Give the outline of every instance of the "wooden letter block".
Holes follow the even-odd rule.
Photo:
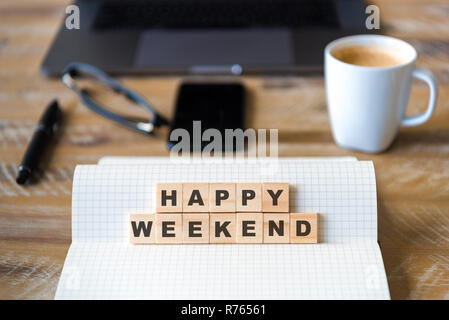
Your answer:
[[[285,213],[264,213],[263,216],[264,221],[263,226],[263,243],[290,243],[290,215]]]
[[[290,243],[318,243],[318,213],[290,213]]]
[[[210,183],[210,190],[209,194],[210,200],[210,212],[224,212],[228,213],[231,212],[235,212],[235,183]]]
[[[253,213],[243,212],[236,214],[237,218],[236,220],[237,228],[237,243],[262,243],[263,237],[263,214],[259,212],[260,213]]]
[[[236,212],[262,212],[262,183],[236,183]]]
[[[263,183],[263,212],[270,212],[268,213],[280,212],[289,213],[289,183]]]
[[[209,215],[210,225],[210,244],[225,244],[236,243],[236,215],[233,213],[218,213]]]
[[[183,212],[189,212],[196,213],[205,212],[209,212],[209,183],[183,183]]]
[[[179,244],[183,243],[183,215],[174,213],[175,214],[156,214],[156,243],[161,244]]]
[[[130,242],[133,244],[148,244],[155,243],[156,236],[155,235],[155,214],[130,214],[130,224],[129,228],[130,238]]]
[[[194,243],[204,243],[209,244],[209,213],[192,213],[190,214],[183,214],[183,244]]]
[[[157,183],[156,190],[156,212],[160,213],[171,212],[178,213],[182,213],[182,183]]]

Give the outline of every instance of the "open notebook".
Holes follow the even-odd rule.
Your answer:
[[[166,158],[112,158],[103,158],[98,165],[79,165],[75,170],[72,198],[72,243],[67,256],[56,293],[55,299],[129,299],[133,298],[152,299],[389,299],[389,291],[380,250],[377,241],[377,210],[375,174],[372,162],[358,161],[354,158],[314,159],[282,158],[278,160],[276,170],[262,170],[258,164],[225,162],[219,163],[206,161],[189,164],[173,164]],[[155,183],[172,181],[237,182],[290,182],[290,212],[319,212],[319,244],[177,245],[133,245],[129,244],[128,217],[130,212],[155,212]]]

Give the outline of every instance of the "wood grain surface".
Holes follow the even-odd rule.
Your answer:
[[[154,138],[139,135],[115,125],[88,111],[58,79],[46,79],[39,74],[39,67],[64,16],[64,8],[70,2],[65,0],[2,0],[0,4],[0,299],[52,299],[71,239],[71,186],[75,164],[97,162],[103,155],[168,155],[165,143],[167,131],[163,130]],[[419,54],[418,65],[434,71],[440,84],[440,94],[435,114],[427,124],[412,128],[401,128],[398,137],[387,152],[374,155],[354,152],[338,148],[332,140],[325,101],[324,83],[321,76],[298,76],[242,77],[249,94],[246,127],[279,129],[279,156],[354,156],[375,161],[378,189],[379,240],[382,250],[392,299],[449,299],[449,21],[449,0],[384,0],[373,2],[380,7],[382,32],[408,41],[417,48]],[[14,181],[19,163],[35,126],[44,108],[54,98],[58,98],[66,112],[62,133],[49,164],[39,183],[29,187],[18,186]],[[172,115],[175,94],[179,84],[187,77],[121,77],[123,83],[135,89],[150,100],[160,112],[168,117]],[[413,88],[408,114],[423,111],[427,105],[428,91],[427,86],[417,82]]]

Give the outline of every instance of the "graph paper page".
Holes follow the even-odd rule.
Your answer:
[[[170,299],[244,299],[359,298],[390,298],[382,260],[377,242],[377,214],[374,170],[371,162],[345,161],[305,161],[289,159],[279,160],[276,168],[262,168],[256,164],[219,163],[173,164],[167,158],[144,165],[84,165],[76,167],[72,197],[72,242],[55,298],[137,298]],[[130,212],[154,212],[155,206],[154,196],[156,182],[211,182],[261,182],[265,181],[288,182],[290,186],[290,212],[319,212],[319,244],[309,245],[150,245],[134,246],[129,244],[128,221]]]

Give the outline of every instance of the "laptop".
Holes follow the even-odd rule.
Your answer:
[[[60,29],[41,67],[41,72],[48,76],[58,76],[69,62],[78,61],[92,64],[109,73],[117,75],[132,74],[252,74],[321,72],[323,67],[323,50],[325,45],[333,39],[352,34],[367,33],[365,26],[366,13],[363,1],[358,0],[148,0],[79,0],[74,3],[80,10],[80,30],[65,28],[65,17]]]

